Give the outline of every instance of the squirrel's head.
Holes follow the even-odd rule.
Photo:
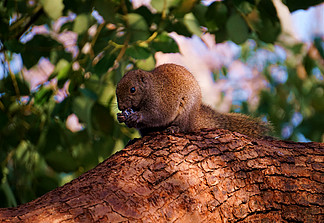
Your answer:
[[[149,77],[152,73],[141,70],[133,70],[128,72],[122,77],[122,78],[117,85],[116,92],[118,106],[119,110],[123,111],[130,108],[134,110],[135,111],[140,109],[142,105],[140,104],[147,95],[147,90],[149,89],[149,85],[150,79]]]

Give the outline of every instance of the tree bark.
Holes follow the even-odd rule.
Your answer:
[[[89,171],[67,184],[52,191],[33,201],[14,208],[0,209],[0,222],[163,222],[324,222],[324,205],[323,186],[324,172],[323,168],[324,154],[324,143],[299,143],[283,141],[250,138],[240,134],[222,130],[205,130],[200,132],[188,134],[178,134],[156,133],[138,140]]]

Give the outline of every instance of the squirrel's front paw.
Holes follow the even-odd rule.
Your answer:
[[[142,117],[141,113],[137,112],[132,112],[134,113],[129,114],[127,118],[126,119],[125,123],[128,127],[133,128],[131,127],[137,128],[139,122],[140,123],[142,121]]]
[[[119,123],[122,123],[126,121],[126,117],[122,114],[124,113],[117,113],[117,119]]]
[[[130,115],[134,113],[134,111],[130,108],[127,109],[123,111],[121,112],[123,113],[117,113],[117,119],[120,123],[125,122],[126,122],[126,121],[129,117]]]

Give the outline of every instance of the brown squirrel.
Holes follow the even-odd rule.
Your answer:
[[[120,123],[124,122],[130,128],[134,127],[138,129],[142,136],[150,132],[163,130],[167,129],[173,132],[188,132],[198,130],[204,128],[219,128],[237,132],[254,137],[262,137],[267,135],[271,130],[271,125],[260,120],[238,113],[218,113],[208,106],[202,103],[201,90],[193,75],[186,69],[180,65],[170,64],[163,64],[151,71],[135,70],[130,71],[125,74],[118,84],[116,91],[118,107],[122,112],[117,114],[117,118]]]

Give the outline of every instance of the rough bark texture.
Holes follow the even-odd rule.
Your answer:
[[[324,172],[323,168],[324,150],[324,143],[296,143],[292,142],[251,139],[240,134],[222,130],[206,131],[197,133],[168,135],[164,133],[144,137],[73,181],[48,193],[33,201],[15,208],[0,209],[0,222],[7,222],[156,222],[324,222],[324,199],[323,192]]]

